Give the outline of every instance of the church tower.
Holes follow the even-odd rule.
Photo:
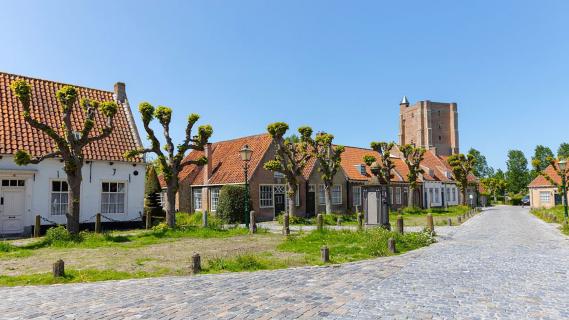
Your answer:
[[[456,103],[447,103],[433,102],[428,100],[420,101],[411,106],[406,96],[404,96],[400,103],[400,123],[399,142],[401,145],[408,144],[412,144],[423,147],[428,150],[433,150],[437,155],[444,156],[459,153],[458,112]]]

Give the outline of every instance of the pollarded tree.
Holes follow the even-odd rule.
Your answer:
[[[471,154],[463,155],[465,154],[454,154],[449,156],[447,160],[452,169],[453,174],[458,186],[461,191],[462,195],[462,204],[465,205],[467,204],[467,191],[469,184],[468,178],[470,174],[473,174],[475,162],[476,162],[475,157]]]
[[[395,167],[395,165],[391,157],[391,150],[394,148],[395,144],[394,142],[372,142],[370,145],[372,150],[376,151],[382,158],[378,161],[374,156],[368,155],[364,156],[363,160],[371,169],[372,173],[378,177],[379,181],[387,186],[386,194],[387,198],[388,213],[391,208],[390,184],[393,177],[392,173]]]
[[[341,155],[345,149],[343,146],[338,145],[334,146],[333,143],[334,135],[323,132],[316,133],[315,140],[310,140],[313,154],[317,158],[319,166],[318,171],[320,172],[324,187],[326,214],[332,213],[332,202],[331,189],[333,184],[333,180],[340,167],[341,159]]]
[[[409,182],[408,203],[408,207],[414,207],[414,193],[418,186],[418,179],[420,174],[424,173],[424,170],[419,166],[423,160],[426,150],[421,147],[416,147],[410,144],[407,144],[400,147],[400,149],[403,155],[405,164],[407,165],[408,171],[407,177]]]
[[[84,163],[84,148],[92,142],[104,139],[110,135],[114,127],[113,120],[118,108],[117,104],[112,101],[101,102],[83,98],[79,103],[83,110],[85,118],[82,128],[74,128],[72,120],[73,111],[77,106],[78,90],[71,86],[64,86],[56,92],[56,97],[61,107],[62,127],[62,133],[48,125],[33,118],[31,110],[31,86],[24,80],[15,80],[10,87],[23,106],[23,114],[25,121],[34,128],[43,132],[53,140],[57,151],[33,158],[27,151],[20,150],[15,153],[15,162],[19,165],[36,164],[46,159],[55,158],[62,158],[69,188],[69,199],[67,216],[67,228],[70,233],[75,234],[79,232],[80,205],[82,176],[82,170]],[[100,132],[94,135],[92,131],[95,125],[95,117],[98,112],[106,118],[106,123]]]
[[[310,127],[300,127],[298,130],[300,137],[299,142],[293,142],[289,139],[285,139],[284,136],[290,126],[283,122],[277,122],[268,125],[267,130],[271,137],[275,148],[275,154],[274,159],[268,161],[264,164],[264,168],[270,171],[282,173],[285,177],[287,184],[287,190],[288,212],[289,216],[294,215],[295,209],[295,197],[298,187],[298,178],[301,174],[308,161],[312,156],[310,150],[310,145],[312,130]]]
[[[547,162],[551,166],[558,177],[562,177],[564,175],[568,178],[569,171],[568,169],[562,170],[559,167],[559,160],[552,157],[547,157],[545,166],[539,159],[534,159],[532,162],[534,169],[538,174],[542,176],[553,185],[559,188],[559,191],[561,191],[563,186],[562,183],[558,182],[551,177],[545,170],[547,167]],[[566,187],[569,187],[569,179],[566,179]],[[543,167],[545,169],[539,169]]]
[[[187,150],[203,150],[213,132],[211,125],[203,125],[198,127],[197,134],[192,136],[193,127],[199,119],[199,115],[193,113],[188,117],[184,141],[180,144],[175,146],[170,135],[170,125],[172,114],[172,110],[164,106],[153,107],[149,102],[143,102],[139,106],[143,124],[145,130],[151,143],[151,148],[141,149],[128,151],[125,156],[128,158],[147,153],[155,153],[162,169],[162,174],[166,183],[167,204],[166,209],[166,222],[170,228],[174,228],[176,224],[175,219],[176,194],[179,187],[179,181],[178,176],[184,167],[191,164],[200,165],[205,165],[208,160],[205,155],[195,160],[183,161]],[[150,123],[155,117],[163,128],[166,143],[164,146],[165,153],[162,151],[160,142],[157,138],[155,132],[150,127]]]

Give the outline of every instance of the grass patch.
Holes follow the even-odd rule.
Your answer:
[[[357,225],[357,218],[356,214],[344,214],[333,213],[329,214],[322,214],[323,218],[324,225],[336,225],[339,218],[341,225]],[[316,225],[317,220],[316,216],[308,218],[295,216],[291,216],[289,219],[289,225]],[[282,226],[284,218],[282,214],[277,216],[277,220]]]
[[[71,283],[88,282],[110,280],[117,280],[139,278],[143,278],[163,275],[166,270],[161,270],[153,273],[145,272],[137,272],[133,273],[110,270],[104,270],[89,269],[85,270],[66,270],[65,276],[56,278],[53,277],[52,273],[42,273],[26,275],[10,276],[0,276],[0,286],[11,286],[34,285],[45,285],[67,283]]]
[[[471,209],[467,206],[453,206],[446,208],[435,208],[423,209],[414,207],[410,208],[405,208],[397,212],[390,212],[390,221],[394,224],[399,214],[403,216],[405,226],[426,226],[426,216],[429,212],[433,217],[434,224],[437,226],[441,226],[448,225],[448,218],[451,218],[454,225],[458,224],[457,217],[467,213]]]
[[[236,256],[228,258],[220,257],[210,259],[202,272],[207,273],[238,272],[247,271],[268,270],[286,268],[287,264],[280,260],[273,257],[269,254],[262,255],[258,254],[247,253],[243,254],[239,254]]]
[[[542,208],[532,208],[530,211],[532,214],[544,221],[550,223],[557,223],[561,224],[560,231],[565,234],[569,236],[569,225],[564,224],[564,207],[561,205],[559,205],[548,209]]]
[[[347,230],[333,230],[313,231],[307,234],[302,234],[291,236],[277,247],[279,250],[298,253],[304,253],[312,263],[320,263],[320,248],[325,245],[330,249],[331,262],[336,263],[347,262],[372,258],[382,256],[386,256],[391,254],[387,248],[387,242],[389,238],[395,238],[398,254],[432,244],[436,240],[429,234],[424,232],[406,233],[402,235],[397,233],[380,228],[372,228],[360,232]]]

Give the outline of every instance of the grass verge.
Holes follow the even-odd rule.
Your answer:
[[[564,223],[564,207],[561,205],[547,209],[543,208],[532,208],[530,211],[532,214],[544,221],[550,223],[557,223],[561,224],[560,229],[563,234],[569,235],[569,225]]]

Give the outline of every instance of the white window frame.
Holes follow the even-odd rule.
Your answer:
[[[540,191],[539,195],[540,197],[540,203],[544,204],[545,203],[549,204],[550,202],[551,204],[551,193],[548,191]]]
[[[218,204],[219,199],[220,191],[221,188],[217,187],[212,187],[214,188],[210,188],[210,204],[211,210],[212,212],[216,212]],[[215,198],[214,196],[215,194]]]
[[[325,187],[323,184],[319,184],[318,187],[318,204],[321,205],[325,205]]]
[[[274,206],[274,186],[270,184],[260,184],[259,187],[259,207],[262,208],[273,208]],[[263,188],[268,188],[269,191],[270,189],[270,198],[263,198]],[[262,202],[265,201],[265,203]]]
[[[401,204],[401,187],[396,187],[395,190],[396,190],[395,197],[395,201],[396,203],[394,204]]]
[[[201,188],[192,188],[192,204],[194,211],[201,210],[202,210],[203,206],[203,189]],[[196,200],[199,199],[199,207],[196,203]],[[196,197],[197,194],[199,194],[199,197]]]
[[[296,207],[300,206],[300,188],[299,184],[297,184],[297,188],[295,194],[295,205]],[[289,186],[285,185],[285,198],[286,196],[285,203],[285,209],[288,210],[288,187]],[[274,185],[274,187],[278,186],[282,186],[280,185]],[[274,192],[273,193],[274,195]]]
[[[361,198],[361,186],[354,186],[353,185],[352,190],[353,206],[361,206],[362,199]]]
[[[102,214],[109,214],[126,215],[128,212],[127,203],[128,205],[128,183],[125,181],[119,180],[115,181],[107,180],[102,180],[100,184],[100,202],[99,200],[100,211],[98,211]],[[124,186],[123,192],[122,192],[124,196],[123,199],[124,199],[123,212],[104,212],[103,209],[103,194],[112,194],[115,192],[103,192],[103,184],[106,184],[104,183],[113,184],[123,184]]]
[[[331,190],[331,198],[332,205],[341,205],[343,201],[342,202],[343,195],[342,190],[342,186],[340,185],[332,185]],[[339,200],[338,197],[335,197],[335,193],[337,195],[338,192],[339,194]]]
[[[61,207],[65,206],[66,208],[66,213],[59,214],[54,214],[54,210],[53,197],[54,194],[57,194],[61,196],[63,194],[67,194],[68,200],[69,200],[70,194],[69,190],[69,186],[67,187],[68,191],[65,192],[61,191],[53,191],[53,183],[55,182],[60,183],[64,183],[68,184],[67,180],[63,179],[52,179],[54,180],[50,180],[50,193],[49,197],[50,205],[49,204],[50,211],[50,215],[55,216],[65,216],[65,214],[70,212],[69,211],[69,201],[65,203],[60,203],[57,205]]]

